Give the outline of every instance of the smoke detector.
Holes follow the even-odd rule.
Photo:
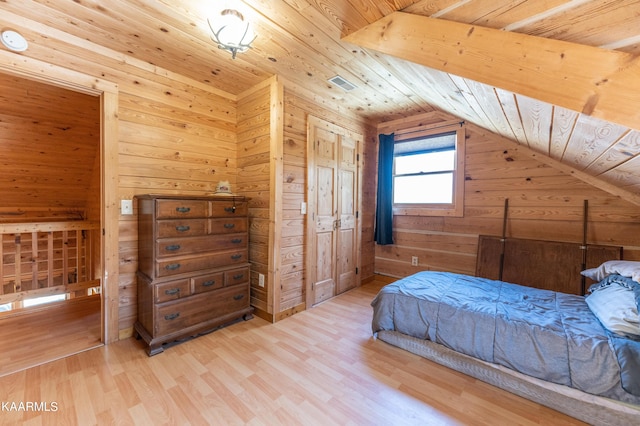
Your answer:
[[[18,52],[22,52],[27,50],[28,46],[27,40],[20,34],[12,30],[4,30],[0,36],[0,40],[5,47],[10,50]]]
[[[327,80],[332,84],[336,85],[346,91],[350,91],[355,89],[357,87],[342,77],[338,75],[337,75]]]

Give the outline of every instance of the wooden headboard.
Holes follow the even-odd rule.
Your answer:
[[[479,238],[476,271],[476,276],[504,281],[539,288],[574,294],[583,294],[583,279],[580,273],[583,268],[583,244],[577,243],[511,238],[504,238],[504,248],[502,237],[481,235]],[[599,245],[586,245],[586,263],[585,268],[595,268],[605,261],[622,259],[622,247]],[[587,279],[585,283],[587,289],[593,281]],[[505,254],[501,263],[501,253]]]

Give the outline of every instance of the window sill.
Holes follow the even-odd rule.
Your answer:
[[[413,204],[415,205],[405,204],[402,205],[398,204],[393,206],[393,214],[399,216],[436,216],[459,217],[463,217],[463,208],[461,207],[456,208],[456,206],[451,204],[439,205]]]

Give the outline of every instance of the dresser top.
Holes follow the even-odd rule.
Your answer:
[[[229,194],[220,194],[205,196],[182,195],[164,194],[144,194],[140,195],[136,195],[135,198],[144,199],[158,199],[181,200],[194,200],[217,201],[245,201],[247,198],[244,196]]]

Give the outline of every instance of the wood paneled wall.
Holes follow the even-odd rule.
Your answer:
[[[62,221],[67,220],[95,219],[101,217],[88,213],[90,204],[99,203],[100,195],[91,189],[91,185],[100,175],[99,159],[100,145],[100,98],[10,74],[0,73],[0,136],[0,222]]]
[[[285,84],[284,111],[283,189],[282,234],[280,239],[281,253],[281,280],[280,307],[277,317],[282,318],[295,313],[305,308],[306,283],[304,274],[306,226],[307,215],[301,213],[301,203],[306,201],[307,181],[307,116],[311,114],[322,119],[365,135],[363,185],[362,240],[362,254],[360,279],[365,280],[373,276],[374,255],[373,248],[373,216],[371,207],[375,202],[375,183],[369,178],[375,175],[375,162],[369,161],[370,156],[375,156],[373,140],[375,129],[356,117],[338,113],[334,110],[324,107],[296,94],[296,89]]]
[[[250,198],[250,260],[252,264],[251,294],[256,313],[267,320],[277,321],[305,309],[306,280],[304,272],[307,216],[301,212],[301,204],[306,201],[307,184],[306,177],[307,115],[312,114],[342,126],[362,132],[368,129],[370,136],[375,131],[356,118],[338,114],[296,94],[296,88],[275,77],[239,96],[237,109],[238,113],[238,192]],[[372,240],[373,236],[371,205],[375,202],[375,186],[371,180],[365,180],[363,205],[367,211],[363,216],[363,255],[361,277],[365,279],[373,276],[374,252]],[[374,163],[364,159],[365,173],[375,176]],[[365,156],[375,155],[375,146],[367,144]],[[259,287],[258,273],[265,275],[265,287]]]
[[[270,256],[273,246],[270,242],[270,212],[273,201],[270,197],[272,183],[271,170],[272,157],[271,152],[271,85],[276,83],[270,80],[241,95],[238,100],[238,137],[238,172],[237,179],[238,193],[248,197],[250,226],[249,233],[251,272],[251,303],[256,309],[256,313],[262,317],[273,313],[272,282],[269,272]],[[263,274],[265,278],[263,287],[259,286],[259,274]]]
[[[441,270],[475,275],[478,236],[482,234],[500,236],[502,232],[505,198],[509,198],[507,236],[511,237],[574,242],[581,242],[583,237],[583,202],[588,199],[588,243],[623,246],[623,258],[631,260],[640,260],[640,207],[605,192],[574,176],[565,166],[537,155],[529,149],[472,125],[466,124],[465,189],[464,218],[429,216],[394,216],[394,244],[375,248],[375,268],[377,273],[398,277],[402,277],[421,270]],[[453,118],[436,112],[412,120],[384,123],[378,126],[387,132],[395,127],[413,127],[421,123],[449,120]],[[411,266],[411,256],[419,256],[419,266]]]
[[[234,192],[237,184],[236,97],[213,91],[179,76],[161,77],[136,70],[140,75],[130,75],[134,85],[120,83],[119,122],[119,187],[121,199],[132,199],[135,195],[148,193],[161,194],[208,195],[214,193],[218,181],[229,181]],[[123,337],[130,335],[137,315],[135,276],[137,268],[137,221],[135,214],[131,216],[120,215],[120,269],[119,328]],[[134,213],[138,212],[135,204]]]
[[[373,278],[375,273],[375,256],[374,225],[377,190],[377,155],[378,139],[376,130],[373,128],[367,128],[364,134],[362,188],[362,210],[360,213],[362,223],[361,248],[361,279],[364,282]]]

